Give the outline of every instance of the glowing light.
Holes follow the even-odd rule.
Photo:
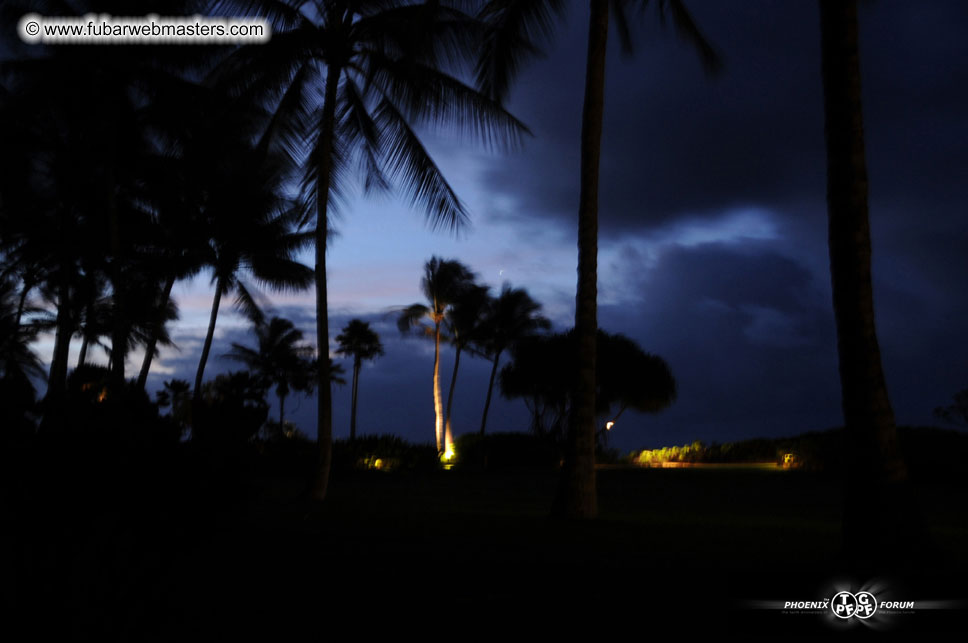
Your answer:
[[[605,426],[606,430],[609,430],[614,426],[615,422],[613,421],[608,421]]]
[[[372,466],[376,469],[382,469],[383,467],[383,460],[380,458],[376,458],[373,462]]]

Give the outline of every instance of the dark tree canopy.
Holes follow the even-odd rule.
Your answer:
[[[567,333],[532,337],[521,342],[512,349],[513,361],[501,371],[501,393],[508,398],[522,397],[533,414],[533,429],[537,432],[560,433],[571,403],[577,348],[575,334],[572,330]],[[645,352],[632,340],[620,334],[612,334],[599,330],[597,335],[596,414],[605,419],[615,419],[627,409],[653,413],[663,410],[675,401],[677,394],[676,382],[667,364],[661,357]]]

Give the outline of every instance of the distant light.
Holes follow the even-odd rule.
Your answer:
[[[608,421],[605,426],[606,430],[609,430],[614,426],[615,422],[613,421]]]

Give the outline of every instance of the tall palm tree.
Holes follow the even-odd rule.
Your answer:
[[[461,354],[466,349],[470,349],[483,331],[483,322],[490,298],[489,287],[470,283],[465,291],[458,296],[446,318],[450,341],[455,349],[455,358],[445,411],[445,442],[453,442],[453,432],[451,418]]]
[[[484,435],[495,380],[501,356],[508,348],[525,338],[533,336],[537,331],[550,328],[550,321],[539,314],[542,306],[533,300],[525,289],[516,289],[505,283],[499,296],[491,301],[483,323],[483,328],[477,342],[483,353],[491,359],[492,366],[479,434]]]
[[[466,266],[455,260],[444,260],[434,256],[425,264],[421,287],[428,304],[415,303],[403,309],[398,316],[398,326],[402,333],[419,327],[427,337],[433,337],[435,347],[433,373],[433,398],[435,418],[435,436],[438,453],[448,458],[453,455],[453,440],[451,435],[444,435],[444,413],[441,396],[439,372],[440,348],[444,323],[453,306],[467,289],[473,285],[475,276]]]
[[[286,397],[294,390],[310,393],[315,386],[313,356],[316,350],[311,346],[303,344],[303,333],[289,320],[273,316],[269,321],[255,324],[254,329],[259,347],[255,349],[233,342],[232,349],[226,356],[237,361],[245,363],[257,378],[268,386],[274,385],[279,401],[279,422],[280,428],[284,426],[284,407]]]
[[[336,340],[337,344],[336,353],[346,356],[353,356],[353,366],[351,402],[350,441],[354,441],[356,436],[356,416],[359,385],[359,375],[363,360],[372,360],[384,354],[384,350],[377,333],[371,329],[369,323],[358,319],[352,319],[342,330],[341,334],[337,335]]]
[[[581,131],[581,157],[578,220],[578,279],[576,297],[575,327],[578,340],[579,367],[576,382],[576,398],[569,417],[569,442],[555,512],[574,517],[591,518],[597,514],[595,482],[595,362],[597,319],[597,261],[599,172],[604,112],[605,67],[610,12],[615,20],[623,50],[631,54],[632,44],[627,12],[634,4],[644,9],[648,0],[589,0],[589,30]],[[494,98],[503,99],[521,62],[536,54],[531,35],[549,32],[555,14],[561,14],[565,5],[563,0],[487,0],[480,13],[490,26],[478,65],[478,85]],[[681,0],[656,0],[660,15],[670,14],[678,33],[696,47],[707,70],[713,71],[720,65],[718,56],[703,36]]]
[[[413,204],[421,206],[435,226],[460,227],[466,218],[466,210],[422,144],[414,128],[419,125],[448,125],[497,145],[516,140],[524,127],[497,104],[450,74],[447,65],[472,58],[479,23],[444,3],[400,0],[294,0],[290,2],[242,2],[238,0],[219,3],[233,12],[266,17],[273,21],[273,38],[264,46],[239,48],[223,67],[221,75],[240,95],[262,95],[275,115],[267,124],[276,141],[304,164],[307,213],[315,216],[315,248],[317,343],[321,351],[329,345],[326,272],[329,202],[356,161],[361,169],[365,188],[386,188],[395,180],[401,184]],[[326,495],[332,451],[332,396],[327,383],[320,374],[317,414],[319,462],[311,494],[320,501]]]
[[[240,187],[241,194],[232,195],[232,200],[250,198],[246,210],[235,210],[236,217],[227,221],[218,216],[217,231],[213,238],[210,257],[215,288],[209,323],[195,379],[195,396],[200,395],[204,370],[211,347],[222,295],[235,291],[237,305],[257,324],[262,320],[262,314],[251,287],[243,280],[248,273],[273,289],[290,290],[306,288],[312,283],[313,271],[293,258],[296,252],[307,244],[306,235],[290,231],[290,217],[284,213],[267,215],[263,209],[267,196],[244,194],[245,190]]]
[[[845,510],[844,529],[846,551],[855,562],[882,555],[885,539],[898,536],[898,524],[884,524],[890,513],[899,514],[903,499],[896,489],[906,478],[906,470],[898,446],[894,414],[888,396],[876,333],[871,270],[871,243],[868,212],[868,187],[862,113],[856,0],[820,0],[821,41],[827,163],[828,236],[834,311],[837,331],[840,380],[849,456],[846,497],[852,499]],[[896,522],[909,525],[917,520],[911,511]]]

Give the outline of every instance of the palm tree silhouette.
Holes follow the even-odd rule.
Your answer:
[[[46,246],[41,252],[26,252],[30,266],[47,266],[24,286],[44,288],[57,307],[57,328],[47,397],[58,398],[65,388],[71,335],[76,331],[72,310],[84,304],[74,290],[77,276],[93,277],[96,272],[107,280],[112,303],[108,319],[113,383],[123,382],[131,324],[127,317],[134,307],[125,297],[130,292],[124,287],[152,244],[150,203],[155,185],[151,164],[159,152],[158,144],[170,122],[153,105],[159,95],[178,95],[188,83],[176,73],[186,63],[197,65],[205,54],[153,47],[117,47],[108,52],[96,47],[81,51],[52,48],[42,56],[16,56],[2,65],[11,100],[5,100],[4,133],[5,153],[14,153],[7,143],[13,142],[26,152],[16,180],[23,180],[23,189],[6,190],[5,198],[17,192],[30,198],[14,198],[20,218],[33,218],[45,233],[25,239],[29,247]],[[63,13],[86,14],[92,4],[82,1],[62,5]],[[186,3],[172,0],[159,4],[177,16]]]
[[[445,441],[453,442],[452,411],[461,353],[466,349],[470,350],[483,331],[483,320],[490,300],[489,287],[470,283],[464,292],[459,295],[446,319],[450,342],[455,348],[455,360],[448,395],[445,413]]]
[[[371,329],[369,323],[358,319],[353,319],[343,328],[341,333],[336,338],[337,346],[336,353],[346,356],[353,356],[353,366],[351,403],[350,442],[356,439],[356,416],[359,385],[359,375],[363,360],[371,360],[384,354],[384,350],[377,333]]]
[[[449,126],[498,145],[514,140],[526,129],[496,103],[450,74],[445,66],[473,58],[479,23],[445,3],[359,0],[309,0],[293,2],[224,2],[233,14],[268,16],[274,23],[272,40],[264,46],[239,48],[226,62],[219,76],[240,94],[264,96],[274,115],[267,125],[277,143],[304,164],[307,212],[315,216],[315,246],[317,345],[329,346],[326,270],[329,204],[354,162],[359,161],[366,188],[387,188],[394,180],[402,186],[413,204],[421,206],[435,227],[444,225],[456,230],[467,219],[465,209],[416,134],[415,125]],[[332,452],[332,395],[320,374],[317,414],[319,462],[311,493],[320,500],[326,496]]]
[[[484,354],[491,359],[492,365],[479,434],[484,435],[495,380],[501,356],[509,347],[541,330],[550,328],[550,321],[540,315],[541,305],[533,300],[525,289],[516,289],[505,283],[499,296],[491,301],[482,324],[482,330],[476,343]]]
[[[297,213],[286,198],[280,195],[280,180],[274,173],[274,166],[266,160],[258,150],[238,149],[235,162],[226,165],[217,177],[212,177],[203,220],[208,227],[209,240],[204,261],[212,268],[215,290],[208,328],[195,378],[194,391],[196,396],[201,393],[203,374],[211,347],[222,295],[236,292],[236,303],[255,324],[262,322],[262,314],[252,288],[245,280],[246,273],[276,290],[298,290],[312,285],[313,271],[295,259],[296,253],[310,241],[309,235],[292,231]]]
[[[316,350],[311,346],[303,344],[303,332],[295,327],[290,320],[273,316],[267,323],[263,322],[254,325],[258,347],[254,349],[234,342],[231,345],[232,349],[225,357],[245,363],[255,376],[267,386],[274,385],[280,403],[279,416],[280,430],[284,425],[284,407],[286,397],[293,391],[311,392],[315,386],[314,375],[315,365],[312,358]]]
[[[449,458],[453,453],[453,444],[452,435],[444,435],[444,412],[441,397],[439,373],[440,346],[445,319],[451,312],[453,306],[473,284],[475,276],[467,267],[455,260],[443,260],[435,256],[425,264],[421,287],[428,304],[414,303],[400,311],[398,319],[398,327],[403,333],[419,327],[427,337],[433,337],[435,346],[433,374],[433,394],[435,418],[435,437],[438,452]]]
[[[16,285],[12,280],[2,279],[0,283],[0,404],[5,410],[22,407],[34,401],[35,389],[32,379],[43,379],[47,376],[43,365],[36,353],[30,347],[37,337],[38,327],[32,324],[24,324],[21,319],[23,311]]]
[[[921,538],[912,532],[919,528],[916,513],[902,488],[908,474],[898,447],[895,419],[887,391],[876,333],[871,270],[871,242],[868,211],[868,187],[861,99],[857,9],[855,0],[820,1],[821,39],[827,166],[828,235],[834,312],[836,323],[843,413],[848,439],[847,498],[868,497],[868,503],[849,503],[844,515],[844,541],[849,558],[860,566],[882,561],[888,539]],[[891,553],[902,554],[914,543],[908,541]]]
[[[646,0],[589,0],[590,18],[581,132],[581,158],[578,224],[578,272],[575,325],[578,341],[579,368],[576,383],[576,399],[569,418],[569,442],[554,512],[589,519],[597,514],[595,483],[595,363],[597,316],[597,261],[599,172],[604,112],[605,68],[610,10],[615,20],[621,45],[626,53],[632,53],[631,33],[626,12],[633,4],[646,5]],[[477,67],[479,86],[492,97],[500,99],[507,93],[514,75],[523,61],[534,56],[537,51],[529,35],[549,32],[553,18],[564,10],[563,0],[487,0],[480,14],[490,25]],[[655,3],[662,17],[671,15],[677,32],[695,46],[707,70],[714,72],[720,65],[718,56],[703,36],[681,0],[659,0]]]

